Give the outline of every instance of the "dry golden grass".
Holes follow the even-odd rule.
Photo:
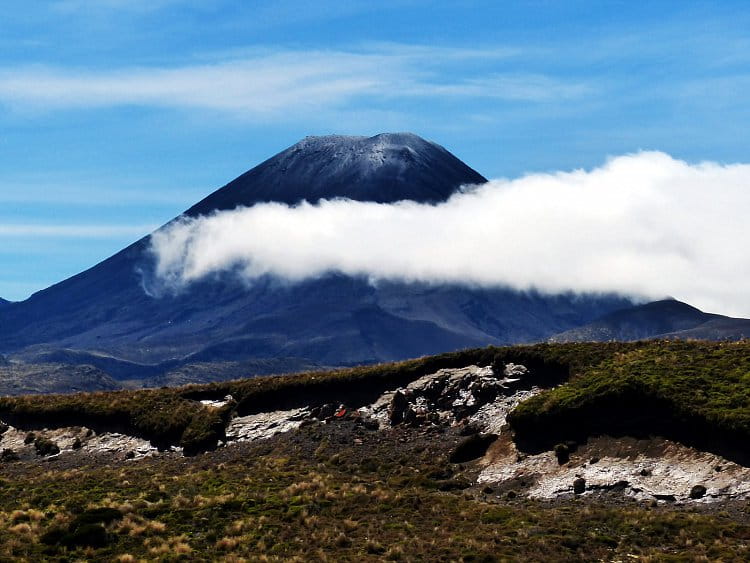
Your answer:
[[[235,536],[225,536],[217,541],[215,545],[217,549],[228,551],[235,549],[242,542],[242,538]]]

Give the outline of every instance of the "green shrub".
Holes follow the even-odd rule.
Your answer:
[[[50,440],[46,438],[42,437],[37,437],[34,442],[34,446],[36,451],[38,455],[43,456],[48,456],[57,454],[61,451],[57,444]]]

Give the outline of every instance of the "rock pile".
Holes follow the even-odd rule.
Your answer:
[[[124,459],[135,459],[157,454],[158,450],[146,440],[137,437],[111,432],[98,433],[86,427],[65,427],[53,429],[43,429],[30,432],[2,424],[6,429],[0,433],[0,457],[5,460],[18,459],[31,459],[39,457],[50,458],[60,455],[65,455],[77,450],[89,454],[105,453],[120,456]]]
[[[492,367],[479,367],[474,365],[463,368],[443,369],[413,381],[405,387],[385,393],[374,404],[360,409],[362,415],[378,421],[381,426],[403,424],[414,426],[436,425],[451,426],[459,424],[477,424],[480,431],[496,431],[505,421],[505,415],[521,399],[531,395],[529,373],[523,365],[508,364],[500,375],[496,375]]]

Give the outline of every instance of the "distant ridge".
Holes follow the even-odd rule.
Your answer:
[[[669,299],[649,303],[619,310],[609,313],[590,323],[555,335],[550,340],[554,342],[581,342],[632,341],[657,338],[689,338],[713,340],[729,339],[734,340],[750,336],[750,320],[733,318],[704,312],[683,302]]]

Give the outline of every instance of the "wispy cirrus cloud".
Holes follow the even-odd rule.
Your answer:
[[[57,0],[51,4],[52,9],[64,13],[76,13],[83,12],[88,13],[105,10],[114,11],[141,12],[152,12],[180,2],[180,0]]]
[[[206,189],[193,187],[176,189],[154,188],[124,188],[114,185],[109,186],[103,182],[99,183],[83,181],[75,185],[64,184],[52,178],[45,180],[30,178],[24,178],[13,181],[0,181],[0,204],[16,204],[65,206],[94,207],[126,207],[147,205],[151,206],[188,207],[206,195]]]
[[[570,82],[539,74],[507,73],[478,78],[474,78],[453,84],[416,84],[409,94],[417,96],[437,96],[475,98],[492,98],[510,101],[540,102],[581,98],[594,93],[596,89],[591,85],[584,82]]]
[[[478,69],[459,78],[450,71],[450,67],[462,61],[494,61],[514,56],[512,49],[459,49],[406,46],[399,50],[396,45],[384,45],[377,49],[357,51],[290,51],[258,53],[237,59],[169,67],[148,67],[99,70],[86,70],[45,66],[29,66],[11,69],[0,69],[0,102],[15,107],[55,110],[59,109],[126,106],[150,106],[174,108],[198,108],[232,113],[252,118],[297,115],[316,109],[338,107],[364,100],[375,101],[421,98],[491,98],[534,103],[559,98],[581,98],[592,93],[593,87],[582,80],[568,81],[538,73],[525,73],[512,70],[487,73]]]
[[[154,230],[156,226],[151,224],[137,225],[64,225],[56,224],[52,225],[32,224],[0,224],[0,238],[20,237],[29,239],[34,238],[120,238],[126,236],[142,236]]]

